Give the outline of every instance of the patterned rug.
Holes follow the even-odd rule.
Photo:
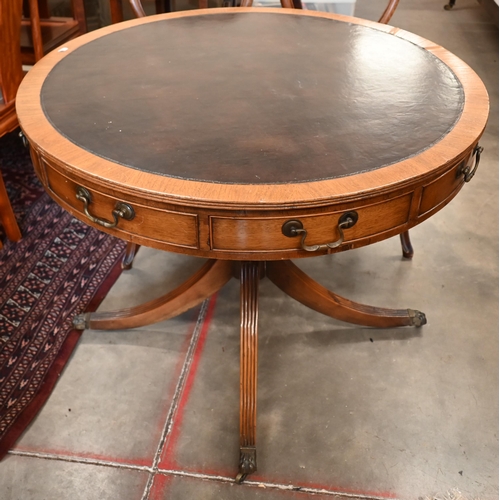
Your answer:
[[[34,174],[28,150],[23,147],[17,131],[0,138],[0,166],[23,237],[17,244],[6,241],[0,231],[5,246],[0,252],[0,459],[5,455],[46,401],[82,332],[73,329],[71,322],[73,316],[84,311],[95,310],[121,272],[121,260],[124,253],[125,243],[79,222],[52,201],[44,192]]]

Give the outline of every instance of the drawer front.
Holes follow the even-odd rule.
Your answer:
[[[459,170],[465,165],[465,161],[464,164],[461,163],[435,180],[431,183],[424,186],[423,188],[421,201],[418,213],[419,217],[423,217],[434,209],[439,208],[450,201],[450,199],[454,197],[464,184],[464,176],[459,174]]]
[[[344,244],[371,237],[407,223],[412,197],[411,193],[397,198],[370,205],[338,211],[328,212],[316,215],[292,215],[284,217],[251,217],[237,218],[212,216],[209,221],[211,249],[218,251],[246,251],[265,252],[293,250],[300,250],[301,237],[287,237],[282,232],[282,225],[289,220],[299,220],[307,232],[306,245],[326,244],[339,239],[338,222],[343,213],[354,210],[358,213],[358,221],[353,227],[344,230]]]
[[[76,194],[79,187],[85,187],[91,196],[91,201],[88,206],[88,211],[92,216],[108,222],[114,222],[112,213],[116,206],[117,202],[124,202],[131,206],[134,212],[133,218],[129,220],[119,217],[117,226],[109,231],[118,237],[125,233],[177,246],[195,249],[199,249],[198,234],[198,215],[178,212],[131,203],[124,199],[111,197],[90,186],[82,186],[50,166],[42,157],[44,181],[50,194],[81,220],[100,229],[104,228],[98,224],[92,223],[84,212],[84,202],[76,198]]]

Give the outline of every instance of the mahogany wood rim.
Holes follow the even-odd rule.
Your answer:
[[[488,94],[481,80],[471,68],[452,53],[430,41],[401,29],[361,19],[328,13],[286,9],[237,7],[176,12],[137,19],[110,26],[87,34],[69,42],[46,56],[24,78],[17,96],[16,105],[20,125],[31,144],[39,153],[64,167],[68,174],[82,180],[100,184],[104,190],[138,196],[153,201],[169,202],[181,205],[212,208],[261,210],[294,207],[312,208],[391,192],[406,186],[424,183],[428,177],[447,168],[466,151],[474,146],[482,134],[486,125],[489,108]],[[453,129],[437,143],[421,153],[395,164],[376,170],[346,177],[320,181],[284,185],[278,184],[253,185],[223,184],[183,180],[135,170],[94,155],[71,142],[54,129],[46,117],[40,103],[40,91],[45,78],[56,64],[79,47],[99,37],[137,25],[180,17],[214,15],[229,12],[241,15],[250,12],[319,17],[366,26],[398,37],[423,48],[433,54],[451,69],[463,86],[465,97],[463,112]]]

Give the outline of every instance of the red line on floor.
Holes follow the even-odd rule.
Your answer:
[[[43,447],[33,447],[13,446],[14,450],[30,453],[43,453],[57,455],[70,458],[71,457],[113,462],[123,464],[150,467],[153,462],[157,444],[169,411],[176,384],[181,372],[193,333],[197,323],[197,319],[200,312],[199,308],[197,313],[190,324],[190,330],[186,334],[186,338],[182,346],[179,356],[179,360],[175,369],[172,379],[171,387],[166,392],[166,396],[161,410],[161,414],[158,418],[157,431],[157,437],[151,440],[151,450],[143,457],[119,457],[83,451],[83,452],[64,449],[59,449]]]
[[[388,500],[398,498],[397,494],[389,491],[369,490],[354,489],[343,486],[331,484],[327,485],[318,483],[314,483],[295,481],[288,478],[286,479],[281,478],[279,479],[262,476],[257,473],[248,476],[248,482],[257,483],[261,482],[265,484],[274,485],[278,491],[284,491],[290,494],[293,490],[283,490],[279,487],[286,487],[292,485],[298,488],[317,490],[317,492],[310,492],[302,490],[296,490],[297,493],[315,495],[321,495],[321,491],[332,493],[353,495],[370,498],[370,497],[385,498]],[[235,475],[235,471],[226,471],[207,469],[197,470],[187,467],[182,467],[173,468],[171,467],[167,470],[172,473],[179,472],[197,474],[204,476],[223,477],[232,479]],[[208,478],[201,478],[191,477],[189,479],[197,480],[210,479]],[[253,487],[259,487],[255,484],[247,485]],[[160,472],[166,473],[166,470],[160,470]],[[163,466],[159,469],[166,469]]]
[[[202,352],[204,347],[208,331],[213,317],[217,296],[215,293],[210,300],[204,322],[200,334],[197,345],[194,352],[190,370],[178,404],[177,410],[172,423],[172,430],[161,456],[159,467],[172,469],[177,467],[177,463],[174,457],[176,449],[177,442],[179,438],[183,420],[185,407],[189,398],[197,373]]]
[[[370,497],[379,497],[389,499],[397,498],[396,493],[386,491],[370,490],[354,489],[344,485],[332,484],[327,484],[312,482],[303,482],[292,480],[294,479],[273,476],[273,478],[264,475],[260,475],[258,472],[249,476],[247,481],[260,482],[279,485],[288,485],[292,484],[294,487],[305,488],[310,488],[316,490],[323,490],[334,493],[356,495]]]
[[[170,475],[156,474],[147,500],[167,500],[166,491],[166,487],[172,482],[173,476]]]
[[[180,466],[176,463],[172,462],[172,464],[168,463],[170,465],[174,465],[168,467],[163,464],[158,465],[160,472],[170,471],[175,472],[185,473],[197,475],[204,475],[218,477],[232,478],[236,477],[237,471],[237,463],[238,455],[235,455],[235,462],[234,469],[224,469],[220,468],[216,469],[213,469],[209,467],[204,467],[203,470],[198,470],[194,468],[187,466]],[[240,451],[236,450],[238,452]]]
[[[179,359],[175,368],[174,373],[172,376],[172,381],[166,394],[161,414],[158,420],[156,428],[157,432],[157,437],[155,438],[153,446],[156,447],[163,430],[167,418],[169,413],[178,380],[181,375],[184,364],[186,360],[186,356],[191,342],[192,337],[195,332],[197,321],[201,311],[200,306],[195,309],[196,312],[190,324],[190,330],[183,343],[179,355]],[[152,457],[156,450],[155,448],[152,453]]]
[[[99,461],[143,467],[151,467],[152,465],[153,457],[148,459],[144,458],[124,458],[88,452],[82,452],[64,449],[57,449],[44,447],[40,448],[34,447],[30,447],[16,446],[13,450],[28,453],[37,453],[57,456],[66,458],[83,459]]]
[[[211,470],[205,469],[202,471],[195,470],[184,466],[180,467],[175,458],[175,454],[178,440],[180,436],[185,409],[188,401],[197,375],[199,364],[213,316],[216,302],[217,294],[210,299],[207,312],[193,356],[190,370],[178,404],[177,410],[172,423],[172,430],[162,453],[158,468],[166,470],[227,477],[232,477],[234,471]],[[393,499],[397,497],[396,493],[384,491],[369,491],[347,488],[343,486],[319,484],[320,483],[303,483],[292,481],[293,485],[298,487],[331,492],[365,496],[369,497],[373,496],[390,499]],[[250,476],[248,479],[256,482],[261,481],[267,483],[279,485],[286,485],[290,484],[290,479],[280,480],[272,479],[268,477],[261,476],[257,473]],[[161,497],[152,497],[151,500],[156,500]]]
[[[257,482],[261,481],[265,483],[276,484],[283,484],[285,485],[292,484],[297,487],[304,488],[308,488],[316,490],[323,490],[334,493],[364,496],[369,497],[377,497],[389,499],[393,499],[398,498],[397,494],[393,492],[373,490],[352,489],[352,488],[341,485],[331,484],[327,485],[313,482],[297,482],[289,479],[281,480],[273,479],[269,477],[261,476],[257,473],[249,476],[247,480]]]

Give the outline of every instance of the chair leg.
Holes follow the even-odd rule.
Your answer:
[[[72,0],[72,5],[73,17],[77,20],[79,27],[79,34],[81,35],[87,33],[87,24],[86,19],[85,4],[84,0]]]
[[[127,245],[124,257],[123,257],[121,266],[123,270],[128,270],[132,268],[133,261],[137,252],[140,247],[141,246],[131,242],[128,242]]]
[[[408,259],[412,259],[414,252],[411,242],[409,233],[410,232],[406,231],[405,232],[400,234],[401,245],[402,247],[403,257]]]
[[[0,219],[7,237],[10,241],[16,242],[20,240],[22,236],[11,205],[9,200],[7,191],[1,173],[0,174]]]

